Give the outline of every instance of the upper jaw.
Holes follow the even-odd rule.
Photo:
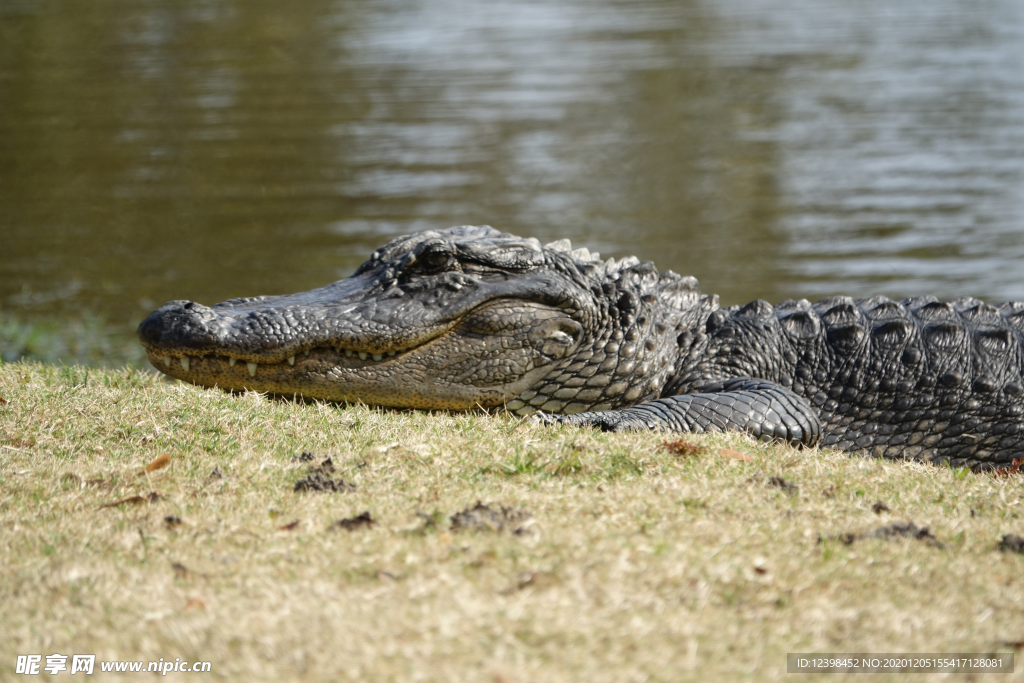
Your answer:
[[[291,295],[231,300],[209,307],[190,301],[170,301],[148,316],[138,327],[138,340],[155,359],[217,356],[252,363],[279,363],[317,349],[329,349],[349,358],[357,358],[393,355],[422,345],[450,330],[466,313],[493,296],[492,288],[473,278],[462,277],[457,287],[444,288],[443,301],[429,293],[425,296],[400,294],[391,286],[382,285],[379,279],[368,273],[350,277],[322,288]]]
[[[421,345],[447,331],[456,321],[436,321],[423,325],[394,328],[365,320],[358,311],[340,311],[337,318],[331,318],[333,305],[317,310],[306,309],[296,310],[271,308],[234,315],[189,302],[169,302],[153,313],[139,326],[138,339],[151,355],[178,357],[220,356],[240,361],[263,363],[279,363],[300,354],[308,355],[314,349],[329,349],[351,359],[395,354]]]

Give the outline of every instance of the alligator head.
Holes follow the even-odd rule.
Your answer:
[[[201,385],[396,407],[451,409],[504,406],[523,415],[539,410],[568,413],[626,405],[657,396],[674,371],[679,350],[676,339],[704,321],[717,306],[717,297],[701,297],[697,282],[632,258],[602,261],[585,249],[572,250],[566,239],[543,247],[536,239],[524,239],[486,227],[463,226],[397,238],[377,251],[350,277],[318,289],[294,295],[234,299],[209,307],[189,301],[172,301],[159,308],[140,325],[138,335],[152,364],[165,374]]]

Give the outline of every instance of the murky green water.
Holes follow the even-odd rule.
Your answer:
[[[726,303],[841,293],[972,295],[998,300],[1024,297],[1024,2],[1017,0],[862,0],[854,3],[813,0],[582,0],[485,2],[177,0],[4,0],[0,5],[0,309],[26,320],[87,312],[104,316],[125,332],[165,300],[187,298],[210,304],[231,297],[308,289],[346,275],[378,245],[395,235],[430,227],[479,222],[544,240],[568,237],[612,257],[633,254],[697,278]]]

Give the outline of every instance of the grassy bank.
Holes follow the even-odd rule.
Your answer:
[[[618,435],[538,428],[501,417],[395,412],[281,401],[172,384],[145,373],[19,363],[0,365],[0,602],[0,679],[12,674],[16,654],[96,654],[99,660],[210,660],[216,678],[281,680],[596,681],[777,680],[786,677],[786,652],[1010,652],[1024,640],[1024,556],[997,549],[1004,533],[1024,533],[1020,503],[1021,479],[757,444],[739,435],[690,439],[667,448],[663,434]],[[932,673],[918,680],[964,680]]]

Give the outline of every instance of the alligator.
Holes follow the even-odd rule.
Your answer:
[[[819,445],[893,459],[911,459],[978,469],[1006,469],[1024,455],[1024,379],[1024,303],[1013,302],[994,307],[971,297],[942,302],[933,297],[914,297],[897,302],[881,296],[859,299],[836,295],[816,302],[787,300],[774,306],[762,300],[722,309],[716,296],[702,294],[697,280],[631,257],[615,261],[561,240],[546,245],[483,226],[463,226],[398,237],[379,249],[348,278],[299,294],[233,299],[210,307],[184,300],[166,303],[143,321],[137,334],[154,366],[168,375],[204,386],[400,408],[504,411],[541,421],[622,430],[655,429],[689,432],[735,430],[805,446]]]

